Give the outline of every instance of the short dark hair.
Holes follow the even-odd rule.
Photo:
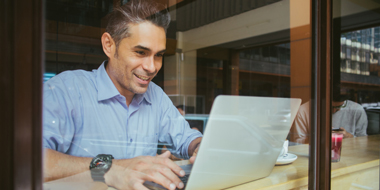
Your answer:
[[[338,102],[342,102],[348,99],[348,96],[344,94],[336,94],[338,95],[333,95],[333,101]]]
[[[134,24],[142,23],[148,21],[157,26],[163,28],[166,32],[170,22],[170,15],[165,6],[154,1],[150,0],[132,0],[122,6],[116,7],[113,10],[108,16],[108,22],[105,31],[109,33],[115,42],[116,44],[116,48],[118,49],[120,43],[123,38],[129,37],[129,24],[133,23]],[[117,56],[117,50],[116,54]]]

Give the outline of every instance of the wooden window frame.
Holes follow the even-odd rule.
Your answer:
[[[332,51],[331,25],[332,21],[332,0],[311,0],[312,30],[312,82],[311,105],[311,132],[309,158],[309,170],[308,185],[309,189],[330,189],[331,179],[331,153],[330,149],[331,145],[331,109],[332,75],[331,71]]]
[[[1,13],[0,23],[2,27],[0,31],[1,46],[0,57],[3,62],[0,66],[1,86],[0,104],[1,110],[0,117],[3,124],[3,133],[0,133],[0,141],[3,146],[3,155],[1,159],[6,174],[1,179],[1,183],[5,189],[42,189],[43,178],[42,171],[42,78],[44,59],[44,0],[23,1],[19,0],[2,0],[0,4]],[[331,166],[330,161],[330,145],[331,141],[329,124],[331,123],[330,105],[331,97],[331,44],[331,6],[331,0],[311,0],[312,24],[312,63],[313,67],[312,80],[312,130],[310,146],[309,179],[309,189],[330,189]]]
[[[2,189],[42,189],[42,87],[43,56],[44,46],[43,36],[44,32],[44,14],[43,5],[44,1],[40,0],[32,0],[28,1],[16,0],[2,0],[0,3],[1,14],[0,19],[1,30],[0,31],[0,57],[2,61],[0,65],[1,88],[0,99],[0,118],[2,125],[2,133],[0,133],[0,143],[2,146],[2,152],[1,161],[4,175],[2,175],[1,180]]]

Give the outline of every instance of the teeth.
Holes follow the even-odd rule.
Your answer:
[[[149,78],[150,77],[145,77],[138,75],[136,75],[137,77],[143,80],[148,80]]]

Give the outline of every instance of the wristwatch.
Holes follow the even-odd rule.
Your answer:
[[[104,174],[110,169],[112,165],[112,159],[114,159],[114,157],[112,155],[108,154],[98,154],[97,156],[93,158],[90,164],[89,168],[91,172],[91,176],[94,181],[100,181],[105,183]]]

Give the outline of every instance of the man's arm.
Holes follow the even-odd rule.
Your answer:
[[[354,137],[351,133],[347,132],[345,128],[341,127],[340,127],[338,131],[331,131],[334,133],[338,133],[343,134],[343,138],[350,138]]]
[[[304,144],[308,144],[309,142],[309,126],[302,118],[296,117],[296,118],[292,126],[290,132],[291,130],[290,137],[290,141],[293,142]]]
[[[67,177],[84,172],[89,170],[89,165],[92,159],[93,158],[85,157],[77,157],[61,153],[57,151],[51,149],[45,148],[44,167],[44,180],[45,182],[63,178]],[[83,181],[92,181],[92,179],[90,175],[86,176],[88,177],[84,177]]]
[[[309,133],[310,129],[309,118],[310,111],[309,101],[301,106],[297,114],[293,124],[290,130],[290,141],[293,142],[305,144],[308,144],[309,142]]]
[[[117,188],[118,189],[148,189],[142,184],[146,181],[151,181],[160,184],[168,189],[183,188],[184,184],[180,180],[177,175],[184,176],[185,172],[177,165],[172,161],[169,158],[171,154],[169,151],[161,155],[153,157],[151,156],[141,156],[130,159],[122,159],[118,160],[114,159],[110,170],[104,176],[106,184]],[[89,165],[92,159],[87,157],[77,157],[68,155],[49,149],[45,149],[45,161],[44,174],[45,176],[44,181],[49,181],[70,176],[81,173],[85,173],[81,177],[80,181],[92,181],[92,179],[89,170]]]
[[[199,147],[202,139],[202,137],[201,137],[194,139],[190,144],[188,149],[188,153],[191,157],[189,161],[192,163],[194,163]]]

